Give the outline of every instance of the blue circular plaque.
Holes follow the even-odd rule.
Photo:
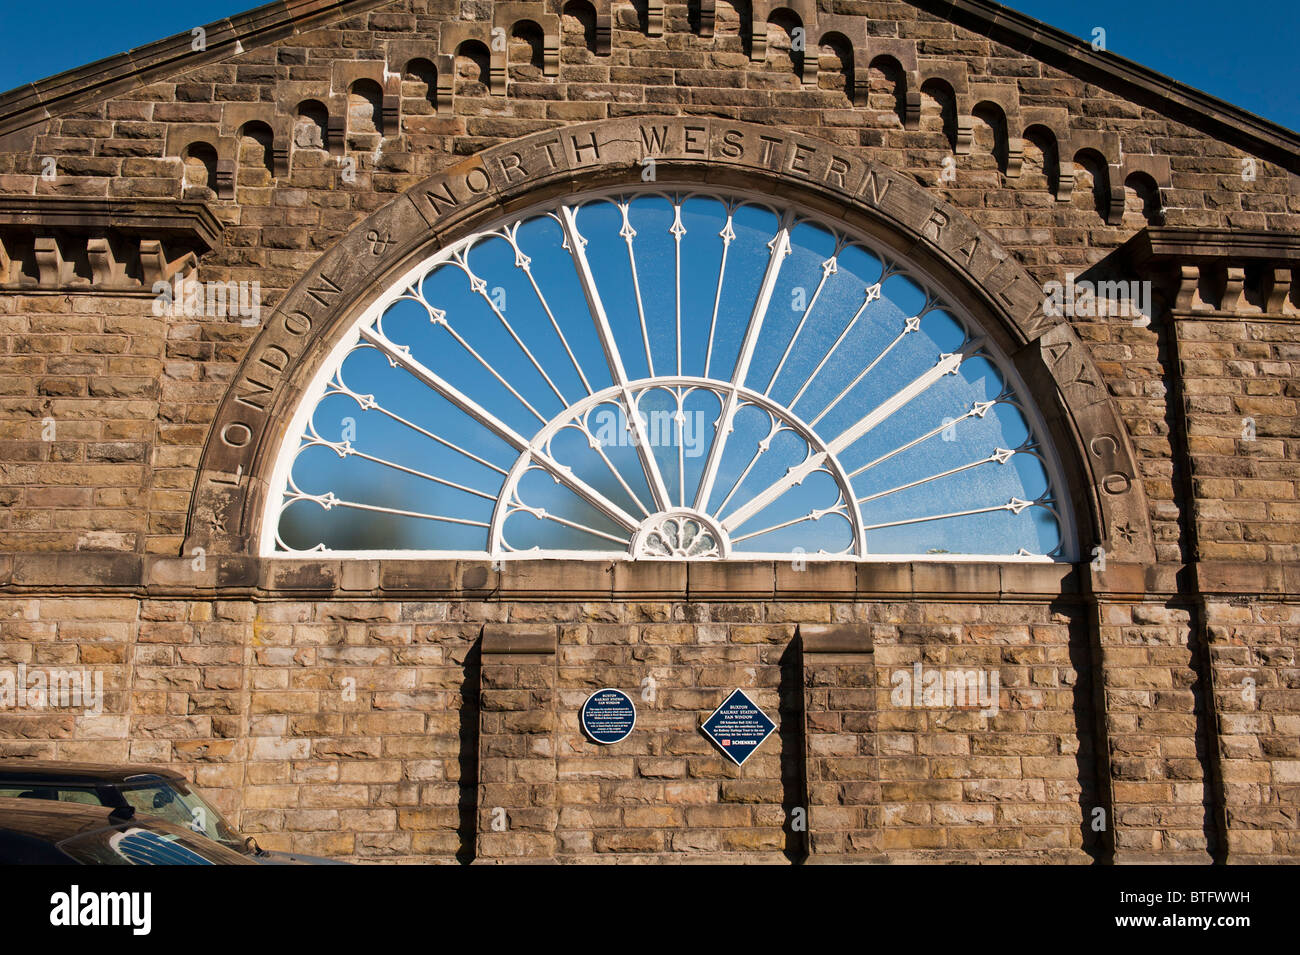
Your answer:
[[[634,704],[628,695],[620,690],[606,688],[593,693],[586,701],[581,712],[582,727],[587,736],[595,742],[601,744],[617,743],[629,736],[635,726],[636,716]]]

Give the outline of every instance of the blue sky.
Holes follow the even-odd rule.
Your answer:
[[[1296,91],[1298,75],[1294,44],[1300,32],[1300,4],[1293,0],[1256,0],[1232,9],[1219,0],[1053,0],[1017,0],[1009,6],[1090,41],[1097,26],[1106,29],[1107,49],[1293,129],[1300,129],[1300,98]],[[4,29],[0,44],[0,90],[6,90],[257,6],[255,0],[132,0],[131,4],[105,3],[101,0],[65,0],[57,5],[57,29],[52,28],[50,6],[25,0],[2,0]]]

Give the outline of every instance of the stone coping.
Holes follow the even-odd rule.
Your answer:
[[[1093,595],[1121,598],[1253,595],[1274,598],[1300,598],[1300,563],[1206,562],[1184,566],[1109,562],[1104,572],[1088,565],[940,561],[885,562],[809,561],[801,571],[787,561],[688,562],[684,561],[530,560],[504,562],[496,570],[489,561],[438,559],[296,559],[208,555],[204,559],[79,552],[0,555],[0,594],[134,593],[144,597],[212,598],[269,597],[420,599],[426,597],[489,600],[517,599],[546,601],[653,599],[694,601],[916,599],[961,601],[1026,600],[1037,601]]]
[[[1148,227],[1139,232],[1120,249],[1120,254],[1137,268],[1149,262],[1198,262],[1222,260],[1239,263],[1300,265],[1300,234],[1274,231],[1219,231],[1179,227]]]
[[[148,237],[192,239],[203,251],[214,249],[221,243],[223,225],[204,202],[163,199],[84,198],[60,196],[0,196],[0,230],[59,231],[97,234],[107,230]]]

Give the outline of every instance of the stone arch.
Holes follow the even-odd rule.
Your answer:
[[[512,24],[508,32],[507,61],[511,79],[535,80],[540,78],[544,68],[545,48],[545,37],[542,27],[535,20],[521,19]]]
[[[923,82],[921,88],[921,115],[920,130],[940,134],[946,139],[950,149],[956,151],[958,140],[958,114],[956,93],[947,80],[936,77],[930,77]]]
[[[764,62],[768,57],[769,24],[779,23],[789,37],[789,32],[797,27],[815,36],[818,14],[815,0],[747,0],[749,15],[747,19],[750,42],[749,54],[753,62]],[[802,79],[815,83],[815,76],[808,77],[805,73]],[[805,36],[805,46],[810,40],[811,36]]]
[[[488,95],[491,79],[491,53],[484,43],[475,39],[466,39],[457,46],[455,53],[455,94],[477,96]]]
[[[379,134],[382,128],[382,112],[383,90],[379,83],[367,78],[356,79],[350,86],[347,104],[347,129],[349,137],[360,135],[368,137]]]
[[[1149,173],[1138,171],[1130,174],[1124,182],[1125,204],[1124,216],[1125,224],[1131,223],[1139,229],[1147,225],[1162,225],[1164,221],[1163,203],[1159,185]]]
[[[325,150],[327,146],[329,112],[325,105],[318,100],[308,99],[299,103],[295,109],[295,118],[293,130],[293,146],[297,149],[308,149]]]
[[[907,105],[907,80],[904,68],[895,57],[889,54],[875,56],[870,62],[869,71],[867,104],[877,112],[879,118],[896,117],[898,127],[904,127]]]
[[[253,120],[243,124],[238,131],[238,153],[237,158],[240,168],[239,185],[269,186],[273,171],[273,149],[274,137],[270,126],[263,121]]]
[[[1054,196],[1059,196],[1061,191],[1061,177],[1060,148],[1056,134],[1046,125],[1036,123],[1029,126],[1024,132],[1025,152],[1023,165],[1025,184],[1028,188],[1037,188],[1044,189]]]
[[[197,140],[188,144],[182,149],[180,157],[183,165],[182,198],[193,198],[202,199],[215,197],[218,155],[214,145],[205,141]]]
[[[800,83],[804,81],[810,61],[815,62],[808,54],[806,28],[802,20],[796,12],[786,7],[771,10],[764,27],[765,31],[766,62],[773,71],[792,73]],[[802,42],[802,49],[798,48]]]
[[[438,70],[430,59],[423,57],[416,57],[408,61],[402,69],[403,96],[414,104],[415,108],[408,108],[404,111],[413,113],[418,112],[437,113],[438,105]]]
[[[1008,169],[1009,147],[1009,138],[1007,118],[1001,106],[989,101],[982,101],[973,107],[972,114],[974,135],[971,161],[977,163],[984,157],[991,157],[994,168],[1005,175]]]
[[[1076,183],[1083,188],[1075,189],[1073,202],[1075,206],[1094,210],[1104,221],[1108,218],[1111,206],[1110,168],[1105,157],[1095,149],[1088,147],[1077,151],[1073,158],[1074,176]]]
[[[597,13],[595,7],[587,0],[567,0],[562,9],[562,23],[561,27],[563,35],[572,41],[581,36],[581,47],[594,56],[598,53],[597,40]]]
[[[732,53],[740,52],[752,58],[753,40],[751,30],[753,16],[751,0],[716,0],[715,7],[713,39],[715,50]]]
[[[843,91],[850,106],[857,101],[853,46],[848,37],[837,31],[829,31],[821,39],[818,52],[818,86],[823,89]]]
[[[535,134],[491,148],[417,185],[361,222],[317,262],[272,311],[249,350],[216,415],[203,453],[190,510],[185,548],[204,547],[206,553],[253,556],[270,471],[294,408],[310,376],[353,322],[405,269],[464,232],[502,215],[582,186],[639,181],[643,158],[654,144],[660,183],[732,183],[748,190],[768,190],[846,223],[901,252],[943,284],[1010,359],[1044,414],[1048,436],[1060,453],[1078,529],[1073,533],[1081,559],[1098,545],[1115,561],[1154,561],[1148,507],[1127,433],[1091,356],[1062,316],[1052,313],[1042,286],[995,241],[957,209],[907,178],[812,137],[739,122],[688,118],[644,118],[590,123]]]

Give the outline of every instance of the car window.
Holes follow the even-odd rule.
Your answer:
[[[196,790],[190,789],[182,783],[157,780],[149,783],[122,787],[121,792],[126,801],[140,812],[166,821],[204,835],[237,851],[243,851],[242,841],[217,810],[203,799]]]
[[[40,799],[74,803],[95,806],[105,805],[93,788],[67,787],[60,786],[27,784],[0,788],[0,798],[19,798]]]
[[[60,801],[95,806],[104,805],[98,796],[93,790],[71,789],[64,789],[60,788],[59,793]]]
[[[139,811],[185,827],[191,826],[192,820],[188,811],[177,800],[166,800],[163,796],[164,790],[158,787],[146,787],[148,788],[124,789],[122,794],[128,803]]]

